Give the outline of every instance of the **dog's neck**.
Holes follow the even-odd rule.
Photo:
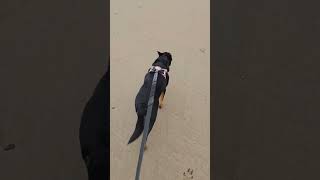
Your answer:
[[[169,67],[163,62],[168,60],[161,56],[151,65],[154,66],[158,66],[162,68],[167,70],[168,71],[169,71]]]

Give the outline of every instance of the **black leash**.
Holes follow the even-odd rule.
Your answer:
[[[148,135],[150,121],[153,105],[154,101],[154,97],[156,86],[158,74],[158,71],[155,71],[152,84],[149,98],[148,102],[148,106],[147,113],[145,117],[144,128],[143,136],[141,144],[139,156],[138,163],[137,167],[136,172],[135,180],[139,180],[140,178],[140,174],[142,161],[143,157],[144,149],[147,139],[147,135]]]

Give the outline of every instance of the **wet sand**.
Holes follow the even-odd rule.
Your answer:
[[[210,55],[209,0],[194,1],[188,0],[160,1],[152,2],[144,0],[122,1],[111,0],[111,7],[111,113],[111,179],[118,180],[134,180],[141,138],[127,147],[128,140],[135,127],[136,117],[134,106],[134,99],[143,81],[145,73],[157,56],[156,50],[172,52],[173,60],[170,72],[170,82],[164,102],[164,108],[159,110],[157,120],[147,142],[148,148],[145,153],[142,165],[141,180],[167,180],[190,179],[191,176],[195,179],[204,180],[209,179],[210,160],[210,106],[209,93],[210,89],[209,76]],[[192,176],[187,172],[188,168],[193,170]]]

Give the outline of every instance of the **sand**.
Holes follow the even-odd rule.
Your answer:
[[[210,166],[210,93],[209,73],[210,57],[210,16],[210,0],[169,0],[155,1],[139,0],[125,1],[111,0],[111,7],[111,103],[111,180],[134,180],[141,139],[128,146],[127,142],[135,127],[136,117],[134,106],[134,99],[143,81],[145,73],[157,56],[156,50],[172,52],[173,58],[170,74],[170,81],[164,103],[164,108],[159,110],[157,120],[147,142],[148,148],[145,153],[142,165],[141,180],[172,180],[187,179],[206,180],[210,178],[209,172]],[[193,171],[192,175],[187,171],[190,167]]]

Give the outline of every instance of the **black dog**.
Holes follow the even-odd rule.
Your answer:
[[[87,167],[88,174],[89,180],[109,180],[109,146],[110,142],[109,137],[110,136],[109,132],[110,109],[109,111],[110,103],[109,101],[110,97],[110,67],[107,72],[99,82],[92,96],[87,103],[84,109],[81,120],[79,136],[80,140],[81,149],[82,157],[84,160]]]
[[[163,104],[163,99],[166,92],[166,88],[169,82],[169,68],[171,64],[172,58],[171,54],[167,52],[162,53],[158,52],[159,57],[155,61],[152,65],[147,74],[145,75],[144,82],[137,95],[135,101],[135,107],[138,118],[135,129],[128,143],[129,144],[136,140],[142,133],[144,128],[144,118],[147,112],[147,106],[150,94],[154,73],[155,70],[159,72],[157,80],[156,88],[154,98],[154,102],[152,110],[149,129],[148,136],[151,131],[156,119],[158,108],[162,108]]]

